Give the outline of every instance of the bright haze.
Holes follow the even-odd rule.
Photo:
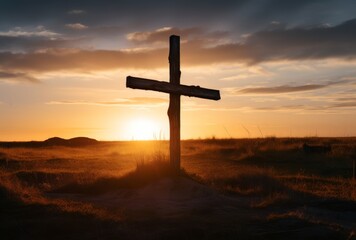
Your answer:
[[[218,101],[182,97],[182,139],[211,137],[226,138],[254,137],[355,136],[356,130],[356,0],[293,0],[173,1],[162,0],[144,1],[90,1],[86,0],[68,1],[31,1],[1,0],[0,8],[0,140],[41,140],[54,136],[65,137],[86,136],[104,140],[165,139],[169,138],[167,111],[169,94],[125,88],[126,75],[168,81],[168,38],[172,34],[181,36],[181,84],[201,86],[220,90],[222,99]]]

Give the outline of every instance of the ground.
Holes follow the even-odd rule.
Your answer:
[[[322,238],[337,239],[356,239],[356,181],[352,179],[352,167],[356,145],[356,138],[306,138],[292,139],[265,138],[261,139],[195,140],[182,142],[182,170],[179,175],[172,173],[167,160],[168,143],[164,141],[142,142],[91,142],[87,145],[32,146],[0,144],[0,221],[1,239],[189,239],[318,239]],[[303,152],[303,144],[332,146],[331,152]]]

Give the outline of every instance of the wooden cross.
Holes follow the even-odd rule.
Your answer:
[[[169,82],[159,81],[128,76],[126,80],[126,87],[137,89],[150,90],[168,93],[170,94],[170,99],[168,111],[168,114],[170,126],[170,163],[173,168],[178,171],[180,168],[180,96],[183,95],[191,97],[195,97],[214,100],[220,100],[220,92],[217,90],[202,88],[198,86],[189,86],[180,84],[180,78],[181,74],[180,67],[180,36],[171,35],[170,38],[169,62],[170,70],[170,78]]]

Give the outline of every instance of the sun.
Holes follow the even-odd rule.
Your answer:
[[[153,121],[149,119],[146,119],[143,118],[139,119],[135,119],[131,121],[130,121],[127,131],[128,129],[128,134],[132,140],[157,140],[157,136],[159,136],[160,130],[158,125]]]

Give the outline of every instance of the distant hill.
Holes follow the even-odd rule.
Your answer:
[[[78,147],[82,147],[90,145],[96,144],[99,142],[96,140],[91,138],[85,137],[77,137],[69,139],[65,139],[58,137],[53,137],[44,141],[40,141],[20,142],[0,142],[0,147],[10,147],[8,148],[15,147],[42,147],[57,146]]]
[[[86,137],[74,137],[76,138],[72,138],[66,141],[70,144],[68,145],[78,146],[76,145],[80,146],[85,145],[90,145],[98,143],[99,142],[95,139],[90,138]]]
[[[68,140],[58,137],[54,137],[50,138],[44,141],[43,142],[44,145],[66,145]]]
[[[94,144],[98,142],[97,140],[91,138],[85,137],[78,137],[72,138],[67,140],[59,137],[53,137],[48,139],[43,142],[45,145],[54,146],[84,146]]]

